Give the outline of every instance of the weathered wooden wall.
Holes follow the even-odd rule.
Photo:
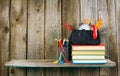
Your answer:
[[[0,0],[0,76],[120,76],[120,56],[119,58],[120,50],[120,0]],[[113,68],[46,68],[48,69],[42,68],[11,68],[7,69],[9,68],[4,67],[4,63],[12,59],[49,59],[56,58],[57,54],[54,39],[57,38],[68,38],[70,34],[70,32],[65,28],[63,26],[64,23],[68,23],[70,25],[75,28],[77,28],[80,21],[84,19],[88,19],[93,17],[96,22],[98,18],[103,18],[103,26],[100,31],[100,32],[102,36],[102,43],[106,44],[106,57],[116,62],[117,66]]]

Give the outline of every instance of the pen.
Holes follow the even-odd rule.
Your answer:
[[[69,59],[69,41],[70,40],[66,39],[66,55],[68,61]]]
[[[69,40],[67,38],[66,42],[66,46],[68,50],[69,44]]]

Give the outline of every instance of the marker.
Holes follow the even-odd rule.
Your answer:
[[[69,40],[67,38],[66,42],[66,46],[68,49],[69,45]]]
[[[69,47],[68,49],[69,43],[67,38],[66,41],[66,54],[67,60],[69,55],[68,56],[68,51]]]
[[[63,42],[63,46],[66,47],[66,40],[64,38]]]
[[[57,47],[59,47],[59,40],[57,39],[55,39]]]

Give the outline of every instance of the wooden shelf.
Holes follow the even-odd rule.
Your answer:
[[[52,62],[56,60],[50,59],[45,59],[43,60],[12,60],[8,62],[5,63],[5,66],[8,67],[18,67],[16,68],[25,67],[42,67],[40,68],[45,67],[43,68],[52,67],[114,67],[116,65],[115,62],[110,61],[112,60],[107,60],[107,63],[105,64],[75,64],[69,63],[59,64],[55,64]]]

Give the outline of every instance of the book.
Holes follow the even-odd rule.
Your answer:
[[[105,59],[103,60],[72,60],[73,63],[82,64],[102,64],[107,63],[107,60]]]
[[[92,59],[96,59],[94,60],[99,59],[105,59],[105,57],[103,56],[72,56],[72,59],[78,60],[76,59],[83,59],[81,60],[86,59],[84,60]]]
[[[104,55],[105,55],[105,51],[72,51],[72,55],[75,54],[80,54],[78,55],[82,54],[89,55],[90,54],[94,54],[99,55],[97,54]]]
[[[103,63],[107,63],[107,60],[105,58],[105,45],[104,44],[101,44],[97,45],[72,45],[72,54],[71,52],[72,56],[72,59],[73,63],[79,63],[77,64],[82,63],[80,64],[85,63],[83,64],[87,63],[85,64],[92,63],[96,63],[94,64]]]
[[[105,50],[105,48],[104,44],[101,44],[97,45],[72,45],[72,50]]]
[[[71,50],[74,51],[79,51],[90,52],[102,52],[100,51],[104,52],[106,50]]]
[[[100,54],[72,54],[72,56],[104,56],[106,55]]]

